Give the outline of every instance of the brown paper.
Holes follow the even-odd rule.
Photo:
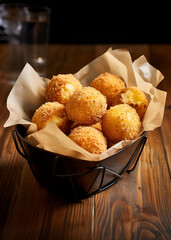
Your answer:
[[[26,138],[28,141],[38,147],[66,156],[93,161],[101,160],[112,155],[117,151],[132,142],[131,140],[122,141],[116,144],[100,155],[91,154],[76,144],[63,133],[54,123],[50,123],[42,130],[38,131],[35,124],[31,123],[31,119],[34,112],[39,106],[45,102],[44,94],[46,85],[49,80],[44,78],[40,78],[33,68],[28,64],[26,64],[10,93],[7,100],[7,107],[10,113],[10,115],[3,127],[9,127],[18,124],[22,124],[28,128],[29,134]],[[144,91],[149,101],[149,105],[142,123],[143,127],[142,131],[149,131],[161,126],[164,112],[166,96],[166,92],[157,89],[156,86],[162,81],[163,77],[159,70],[156,69],[149,64],[143,55],[132,63],[130,53],[124,49],[118,49],[114,50],[110,49],[108,51],[88,64],[75,74],[74,75],[79,79],[83,86],[88,86],[92,80],[100,74],[105,72],[109,72],[119,76],[125,81],[127,87],[132,86],[137,86]]]

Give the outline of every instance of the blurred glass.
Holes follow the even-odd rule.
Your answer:
[[[30,63],[35,70],[37,71],[40,76],[44,76],[46,75],[47,61],[47,49],[49,37],[50,14],[50,10],[48,7],[38,6],[27,6],[23,8],[22,28],[22,32],[24,51],[24,61]]]
[[[4,4],[0,4],[0,25],[3,27],[4,31],[8,38],[9,46],[9,53],[5,60],[6,62],[4,70],[4,72],[6,79],[10,81],[12,83],[14,83],[18,76],[18,75],[23,67],[23,56],[21,48],[21,39],[22,23],[21,18],[22,14],[22,10],[25,5],[24,4],[10,3],[2,3]]]
[[[38,6],[28,6],[24,4],[12,3],[4,3],[0,5],[0,24],[8,38],[9,46],[9,50],[8,54],[4,60],[5,62],[3,71],[7,80],[13,84],[16,80],[18,76],[27,61],[37,72],[41,76],[46,76],[47,66],[47,49],[49,37],[50,14],[50,10],[48,7]]]

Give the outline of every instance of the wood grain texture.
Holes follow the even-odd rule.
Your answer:
[[[167,166],[165,164],[165,154],[163,150],[162,142],[159,131],[155,129],[154,133],[149,135],[148,140],[140,160],[136,169],[113,187],[100,194],[95,196],[96,209],[95,222],[98,221],[97,227],[95,230],[95,239],[169,239],[171,210],[165,207],[170,205],[170,200],[171,192],[169,180],[169,175]],[[154,151],[154,140],[158,147],[158,151]]]
[[[38,240],[64,239],[69,240],[128,240],[150,240],[154,239],[161,240],[171,239],[171,183],[170,179],[171,159],[171,150],[170,146],[171,138],[170,122],[171,116],[171,101],[170,97],[171,89],[170,81],[171,71],[170,65],[171,61],[171,45],[137,45],[133,44],[127,45],[116,44],[110,45],[63,45],[61,44],[49,46],[48,57],[48,70],[47,77],[60,73],[74,73],[104,52],[110,47],[117,48],[127,48],[130,52],[133,60],[137,58],[143,54],[153,66],[161,70],[166,79],[159,87],[162,89],[167,90],[168,94],[162,127],[149,133],[148,139],[140,159],[134,171],[129,174],[125,174],[122,180],[113,186],[103,192],[83,200],[77,201],[63,197],[58,193],[46,188],[37,183],[26,161],[20,157],[15,148],[10,131],[13,129],[4,129],[3,125],[8,116],[8,112],[6,108],[6,100],[11,88],[5,78],[5,74],[2,70],[4,65],[3,60],[9,50],[7,45],[0,45],[0,60],[2,64],[0,68],[0,164],[0,239],[5,240],[21,239]]]
[[[170,127],[171,111],[171,80],[170,82],[171,74],[171,67],[170,69],[171,57],[170,53],[171,51],[171,45],[157,45],[151,46],[150,50],[151,54],[151,61],[155,64],[156,68],[159,67],[165,78],[165,81],[162,82],[159,87],[163,90],[167,91],[167,96],[165,112],[163,122],[161,129],[161,133],[163,138],[164,148],[165,148],[166,156],[167,163],[169,167],[170,177],[171,175],[171,149],[170,145],[171,141]]]

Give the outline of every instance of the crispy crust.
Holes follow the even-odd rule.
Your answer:
[[[46,126],[48,122],[52,121],[65,133],[67,133],[69,131],[70,127],[70,121],[69,121],[66,113],[65,106],[57,102],[47,102],[37,109],[32,118],[32,122],[36,124],[38,128],[38,130],[42,129]]]
[[[66,106],[66,110],[68,115],[68,118],[73,121],[78,125],[90,125],[98,122],[103,115],[105,114],[107,106],[106,99],[100,92],[95,89],[91,87],[84,87],[83,89],[75,92],[73,94],[70,98]]]
[[[88,151],[89,152],[95,154],[100,154],[106,151],[107,149],[107,144],[106,139],[101,132],[96,129],[92,127],[86,126],[81,126],[74,128],[69,135],[69,138],[72,140],[81,147]]]
[[[93,127],[98,130],[102,132],[102,130],[101,119],[100,121],[96,123],[91,125],[91,127]]]
[[[126,140],[130,139],[131,140],[135,138],[140,131],[141,129],[141,122],[139,117],[135,109],[134,109],[127,104],[121,104],[110,108],[106,113],[102,119],[102,127],[104,135],[111,141],[115,143],[120,141],[122,140]]]
[[[142,90],[136,87],[130,87],[123,89],[116,97],[112,105],[114,106],[120,104],[124,104],[124,103],[128,104],[136,110],[139,116],[141,121],[142,121],[143,118],[148,106],[148,102],[144,93]]]
[[[98,130],[102,132],[101,119],[100,120],[100,121],[94,124],[93,124],[89,126],[93,127]],[[81,125],[79,125],[74,122],[73,122],[71,126],[71,130],[79,126]]]
[[[125,88],[125,83],[117,76],[113,74],[106,72],[101,74],[97,77],[91,82],[90,86],[93,87],[98,90],[105,96],[106,96],[108,107],[113,103],[115,96],[118,96],[116,95],[120,93],[119,92]]]
[[[58,74],[57,76],[53,76],[53,77],[49,83],[46,88],[45,94],[46,100],[47,102],[51,102],[56,101],[62,104],[66,105],[66,104],[73,92],[77,90],[82,89],[82,86],[78,79],[77,79],[71,74]]]

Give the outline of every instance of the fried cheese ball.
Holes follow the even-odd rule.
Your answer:
[[[114,143],[116,143],[122,140],[131,140],[135,138],[140,131],[141,129],[141,122],[136,110],[127,104],[121,104],[113,107],[110,107],[110,109],[106,111],[106,112],[102,119],[102,127],[104,135],[111,141]]]
[[[57,102],[47,102],[38,108],[35,112],[32,118],[32,122],[36,124],[38,129],[39,130],[43,129],[50,121],[53,121],[60,129],[62,131],[65,133],[68,133],[70,129],[70,122],[68,119],[64,105]]]
[[[140,118],[140,120],[142,120],[146,111],[148,106],[148,102],[144,93],[142,90],[136,87],[129,87],[124,89],[117,95],[117,96],[114,101],[112,105],[114,106],[118,104],[124,104],[124,103],[128,104],[132,107],[135,108]]]
[[[77,144],[84,149],[93,154],[100,154],[106,151],[107,149],[107,143],[106,139],[102,133],[103,132],[101,132],[94,128],[89,126],[80,126],[75,128],[71,131],[71,132],[68,137]]]
[[[77,124],[75,125],[91,125],[97,123],[104,114],[105,114],[107,106],[106,99],[99,91],[91,87],[85,87],[81,90],[79,90],[73,93],[73,94],[70,98],[66,106],[66,110],[68,115],[69,120],[71,120]]]
[[[111,106],[113,102],[115,97],[119,94],[119,92],[125,88],[125,83],[117,76],[113,74],[106,72],[101,74],[93,80],[90,84],[91,87],[93,87],[98,90],[105,96],[106,96],[108,106]]]
[[[93,127],[98,130],[102,132],[101,119],[100,121],[94,124],[93,124],[89,126]],[[76,124],[74,121],[71,125],[71,130],[75,128],[76,127],[80,126],[80,124]]]
[[[101,119],[100,121],[96,123],[91,125],[91,127],[93,127],[98,130],[102,132],[102,130]]]
[[[56,101],[62,104],[66,105],[70,97],[73,93],[73,92],[77,90],[82,89],[82,86],[78,79],[77,79],[71,74],[58,74],[57,76],[53,76],[53,77],[49,83],[46,87],[45,95],[46,99],[47,102],[51,102]]]

